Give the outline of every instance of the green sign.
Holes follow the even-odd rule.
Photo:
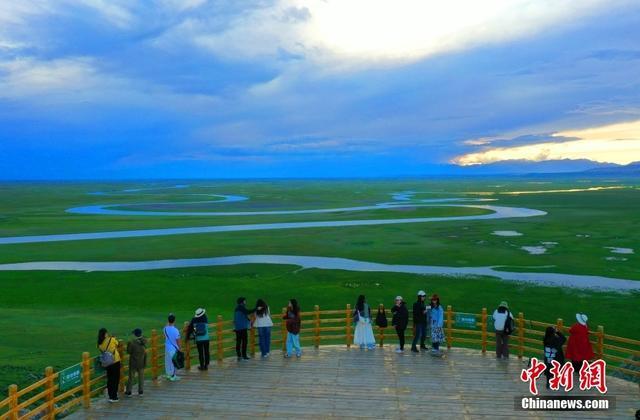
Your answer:
[[[75,387],[82,383],[82,370],[81,365],[76,365],[65,369],[59,372],[58,380],[59,382],[59,391],[65,391]]]
[[[472,314],[468,314],[458,313],[455,317],[454,323],[456,328],[476,329],[476,316]]]

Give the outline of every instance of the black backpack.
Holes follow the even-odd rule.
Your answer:
[[[512,317],[510,312],[508,312],[504,327],[504,332],[506,335],[510,335],[514,332],[515,328],[515,323],[513,317]]]
[[[378,327],[383,328],[387,328],[388,326],[388,321],[386,315],[386,310],[384,309],[380,310],[380,308],[379,307],[377,314],[375,322]]]

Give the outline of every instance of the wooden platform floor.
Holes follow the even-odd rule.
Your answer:
[[[427,354],[395,354],[392,347],[371,351],[349,350],[344,346],[329,346],[318,349],[305,349],[302,359],[284,359],[278,350],[266,361],[259,358],[244,362],[228,359],[221,365],[214,363],[208,372],[192,371],[182,373],[182,380],[174,383],[161,379],[155,383],[148,380],[144,397],[132,396],[114,404],[96,400],[90,410],[79,409],[71,418],[103,419],[136,418],[173,419],[182,418],[253,418],[257,417],[288,418],[458,418],[462,419],[483,418],[632,418],[640,403],[639,385],[608,376],[609,396],[617,397],[617,408],[606,412],[530,412],[514,410],[514,397],[528,395],[527,385],[519,380],[519,373],[526,363],[514,357],[508,361],[497,361],[491,354],[483,355],[477,350],[454,348],[443,358],[434,358]],[[548,394],[542,378],[538,383],[543,395]],[[585,394],[580,391],[571,391],[576,395]]]

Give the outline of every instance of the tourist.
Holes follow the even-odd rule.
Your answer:
[[[506,301],[502,301],[496,310],[494,310],[493,315],[495,333],[496,343],[496,358],[499,359],[503,358],[508,360],[509,352],[508,342],[509,336],[513,331],[513,318],[512,314],[509,310],[508,305]]]
[[[353,317],[356,324],[354,336],[354,345],[358,345],[362,350],[366,347],[371,350],[375,349],[375,338],[373,332],[370,307],[369,306],[364,295],[359,295],[353,314]]]
[[[290,358],[294,350],[297,357],[301,357],[301,353],[300,340],[299,336],[301,325],[300,309],[296,299],[291,299],[288,304],[286,313],[283,317],[286,321],[287,336],[286,343],[286,351],[285,358]]]
[[[270,354],[271,331],[273,324],[273,322],[270,316],[270,310],[268,304],[262,299],[258,299],[256,303],[256,317],[253,325],[258,329],[259,346],[262,358],[267,358]]]
[[[439,356],[443,353],[440,352],[440,344],[445,342],[445,338],[443,329],[444,319],[444,311],[440,303],[439,295],[433,294],[431,298],[429,313],[431,325],[431,333],[432,349],[431,354],[435,356]]]
[[[249,315],[255,312],[255,308],[250,310],[246,308],[246,299],[240,296],[237,300],[237,305],[234,312],[234,329],[236,336],[236,353],[238,361],[248,360],[250,359],[247,355],[247,350],[248,330],[250,327],[250,322]]]
[[[396,353],[404,353],[405,335],[405,331],[407,327],[409,315],[408,310],[402,296],[396,296],[394,305],[391,309],[392,317],[392,325],[395,329],[398,337],[399,343]]]
[[[587,361],[593,359],[595,355],[593,351],[591,343],[589,340],[589,332],[587,323],[588,319],[587,314],[577,313],[576,318],[577,322],[573,324],[569,330],[570,335],[568,340],[566,357],[571,360],[575,371],[578,372],[581,368],[583,361]]]
[[[547,379],[546,387],[549,389],[550,385],[552,362],[554,360],[564,366],[565,358],[563,352],[563,346],[566,341],[565,336],[557,330],[557,328],[553,326],[548,326],[545,331],[545,334],[543,339],[543,343],[545,362],[546,366],[545,375]]]
[[[170,313],[168,317],[168,324],[164,327],[165,343],[165,368],[166,378],[171,381],[176,381],[180,379],[177,375],[177,369],[173,361],[174,356],[180,349],[180,332],[175,326],[176,319],[174,314]]]
[[[119,344],[117,339],[109,335],[106,328],[101,328],[98,333],[97,344],[98,348],[101,353],[100,360],[106,371],[108,399],[110,403],[118,402],[118,390],[120,378],[120,374],[121,358],[118,349]]]
[[[189,334],[193,336],[197,347],[199,362],[198,369],[202,371],[207,370],[210,362],[210,341],[208,321],[206,314],[206,310],[203,308],[198,308],[195,312],[194,316],[191,320],[188,329]]]
[[[427,310],[425,301],[426,299],[426,294],[424,291],[420,290],[417,295],[417,300],[413,305],[413,316],[414,336],[411,349],[412,352],[419,352],[417,345],[419,341],[421,349],[428,350],[425,344],[426,338],[426,327],[427,329],[426,318]]]
[[[134,337],[127,343],[127,353],[129,356],[129,370],[128,379],[126,387],[125,395],[130,396],[132,395],[132,386],[135,378],[137,377],[138,389],[138,395],[143,396],[144,371],[146,366],[146,350],[147,340],[143,337],[141,328],[137,328],[132,331]]]

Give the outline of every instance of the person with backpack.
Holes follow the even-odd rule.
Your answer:
[[[262,358],[267,358],[270,354],[271,330],[273,326],[273,322],[270,316],[270,312],[268,304],[262,299],[258,299],[256,303],[256,316],[254,322],[254,327],[256,327],[258,331],[259,346]]]
[[[129,356],[129,372],[125,395],[130,397],[132,394],[132,386],[135,378],[137,375],[138,387],[138,395],[143,396],[144,371],[146,366],[146,350],[147,340],[142,335],[142,331],[139,327],[131,331],[134,337],[127,343],[127,353]]]
[[[236,353],[238,361],[247,360],[251,359],[247,355],[248,330],[251,326],[249,316],[257,310],[255,308],[250,310],[246,308],[246,299],[240,296],[237,300],[237,305],[234,311],[234,329],[236,336]]]
[[[548,390],[550,387],[552,361],[556,360],[560,365],[564,365],[565,359],[563,352],[563,346],[566,341],[566,337],[553,326],[548,326],[545,331],[545,334],[543,340],[544,358],[546,367],[545,373],[546,379],[546,386]]]
[[[98,333],[97,342],[98,349],[101,353],[99,359],[100,363],[106,372],[108,400],[111,404],[119,401],[118,394],[118,390],[120,378],[120,374],[121,358],[118,349],[119,343],[117,339],[109,335],[106,328],[101,328]]]
[[[396,353],[404,353],[405,337],[405,331],[408,325],[409,314],[405,303],[402,296],[396,296],[394,305],[391,309],[392,317],[392,325],[395,329],[399,340],[399,345],[396,350]]]
[[[198,369],[202,371],[208,370],[208,368],[210,361],[210,341],[208,319],[206,315],[206,310],[202,308],[198,308],[195,312],[194,316],[191,320],[188,329],[189,334],[194,338],[199,356],[199,364]]]
[[[362,350],[366,347],[370,350],[375,350],[375,340],[371,320],[371,311],[364,295],[360,295],[357,300],[353,314],[353,319],[356,324],[354,335],[354,345],[358,345]]]
[[[425,344],[426,338],[427,321],[426,318],[427,310],[425,301],[426,299],[426,293],[422,290],[420,290],[417,295],[417,300],[413,305],[413,315],[414,337],[412,343],[411,351],[416,353],[419,352],[417,345],[419,341],[421,350],[428,350]]]
[[[168,324],[164,327],[165,343],[165,368],[166,378],[170,381],[177,381],[181,379],[177,375],[177,368],[174,364],[174,357],[180,350],[180,332],[175,326],[176,319],[174,314],[170,313],[168,317]]]
[[[442,354],[440,350],[440,344],[445,342],[445,337],[443,328],[444,322],[444,311],[440,303],[439,295],[433,294],[431,298],[429,313],[431,329],[431,335],[432,347],[431,354],[434,356],[439,356]]]
[[[576,318],[577,322],[573,324],[569,330],[569,337],[567,345],[567,358],[571,360],[573,366],[575,371],[579,372],[582,366],[583,362],[593,359],[595,355],[593,351],[592,345],[589,339],[589,331],[587,323],[588,319],[587,314],[577,313]]]
[[[499,359],[503,358],[508,360],[509,356],[509,336],[513,333],[514,327],[514,319],[506,301],[502,301],[496,310],[494,310],[493,315],[495,333],[496,343],[496,358]]]
[[[299,333],[300,333],[301,325],[300,309],[296,299],[291,299],[289,300],[286,312],[283,317],[286,321],[287,338],[286,341],[286,353],[284,357],[287,358],[291,357],[294,350],[297,357],[300,358],[302,353],[301,351]]]

